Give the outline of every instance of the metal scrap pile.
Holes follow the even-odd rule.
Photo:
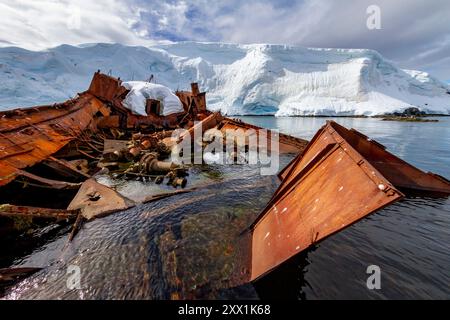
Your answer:
[[[98,163],[98,167],[103,168],[107,168],[108,172],[112,173],[114,178],[127,179],[132,179],[145,182],[154,181],[157,185],[165,182],[175,188],[180,187],[184,188],[187,183],[187,172],[185,167],[170,161],[167,161],[170,157],[174,143],[171,137],[172,131],[158,132],[160,133],[148,134],[137,133],[132,135],[132,140],[128,141],[120,140],[105,140],[102,159]]]

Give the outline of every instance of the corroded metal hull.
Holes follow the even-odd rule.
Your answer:
[[[30,167],[46,159],[71,141],[77,138],[80,133],[94,126],[94,116],[99,113],[105,116],[109,115],[110,111],[101,101],[89,93],[84,93],[75,99],[56,105],[0,112],[0,186],[6,185],[20,175],[23,169]]]
[[[450,194],[450,183],[446,178],[430,172],[426,173],[394,155],[386,150],[386,147],[376,141],[371,139],[355,129],[348,129],[334,122],[329,122],[327,125],[329,131],[334,131],[362,156],[368,162],[375,168],[396,187],[406,191],[412,191],[441,194],[446,195]],[[292,161],[280,174],[280,178],[284,180],[288,175],[292,177],[290,170],[303,158],[303,154]]]
[[[445,179],[432,174],[427,174],[399,159],[386,151],[384,147],[354,130],[349,130],[333,122],[328,122],[315,136],[303,153],[293,160],[287,168],[281,172],[282,183],[267,206],[252,226],[252,280],[259,278],[293,256],[329,236],[345,228],[372,213],[403,198],[403,194],[396,187],[428,191],[450,193],[450,184]]]

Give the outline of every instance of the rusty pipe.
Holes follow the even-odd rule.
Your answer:
[[[156,172],[169,172],[180,167],[176,164],[172,162],[158,161],[157,156],[159,155],[156,153],[146,153],[141,159],[139,163],[140,163],[141,170],[147,172],[147,173]]]

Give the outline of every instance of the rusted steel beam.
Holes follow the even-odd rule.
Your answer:
[[[67,176],[69,176],[77,178],[82,178],[87,179],[91,177],[90,175],[78,169],[68,161],[51,156],[46,160],[44,162],[45,164],[61,174]]]
[[[188,130],[183,134],[181,135],[179,139],[180,141],[189,135],[190,135],[191,139],[194,139],[194,133],[198,131],[198,132],[202,134],[208,130],[213,128],[220,124],[220,123],[223,119],[223,118],[220,112],[215,112],[206,117],[205,119],[197,123]]]
[[[278,135],[279,145],[279,153],[292,153],[297,154],[303,152],[308,144],[308,141],[306,140],[280,133],[275,133]],[[253,129],[259,137],[260,130],[264,130],[267,131],[268,147],[267,145],[269,151],[272,144],[271,141],[271,135],[272,131],[240,121],[228,118],[225,118],[219,126],[220,130],[225,134],[226,130],[230,129],[233,130],[241,129],[246,130]]]
[[[0,284],[5,284],[19,280],[31,275],[32,274],[42,270],[42,268],[11,268],[9,269],[0,269]]]
[[[33,148],[29,147],[31,148],[27,148],[11,152],[6,153],[2,155],[0,155],[0,160],[2,160],[11,157],[23,154],[28,153],[34,150],[34,148]]]
[[[0,205],[0,216],[13,217],[21,216],[26,217],[50,218],[63,219],[69,219],[76,218],[80,210],[51,209],[47,208],[32,207],[26,206],[19,206],[7,204],[2,204],[4,205]]]
[[[78,232],[81,228],[85,220],[81,212],[77,214],[76,219],[72,227],[72,229],[69,235],[68,241],[71,242],[75,237],[78,233]]]
[[[291,163],[290,168],[284,172],[284,179],[272,199],[252,226],[252,280],[258,279],[290,258],[327,237],[345,228],[366,216],[402,198],[403,194],[394,187],[391,182],[360,154],[356,148],[336,131],[334,124],[330,122],[319,131],[308,146],[304,153]]]
[[[25,171],[20,170],[17,174],[19,175],[38,182],[49,188],[62,190],[63,189],[78,189],[81,185],[81,183],[74,183],[68,182],[49,179],[38,176]]]

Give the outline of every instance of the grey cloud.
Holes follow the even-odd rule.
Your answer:
[[[265,2],[266,8],[265,12],[254,10],[255,5],[244,5],[237,11],[233,13],[235,23],[227,26],[222,32],[225,40],[248,42],[277,42],[317,47],[370,48],[378,51],[387,58],[393,60],[403,67],[429,71],[442,80],[450,79],[450,67],[446,58],[450,41],[450,0],[432,0],[428,1],[414,0],[351,0],[332,1],[322,0],[294,1],[289,7],[276,8]],[[367,15],[366,10],[368,5],[377,4],[381,9],[381,18],[382,30],[370,30],[366,27]],[[433,50],[433,54],[424,54]]]
[[[126,44],[149,44],[152,40],[167,37],[171,40],[182,39],[198,41],[218,41],[245,43],[264,42],[318,47],[367,48],[377,50],[387,58],[396,62],[403,68],[425,70],[444,81],[450,79],[450,0],[285,0],[281,1],[273,0],[169,0],[165,1],[147,0],[98,0],[94,2],[89,0],[42,0],[38,2],[34,0],[0,0],[0,33],[2,37],[1,45],[14,44],[22,47],[39,49],[64,43],[74,44],[86,42],[120,42]],[[83,15],[83,27],[79,30],[68,30],[65,24],[65,6],[69,3],[79,5]],[[382,30],[368,30],[366,26],[366,8],[373,3],[381,7]]]

